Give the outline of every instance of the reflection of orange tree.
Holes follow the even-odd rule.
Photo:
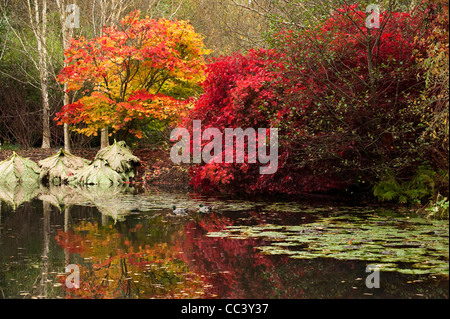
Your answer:
[[[163,243],[146,243],[145,236],[138,236],[144,239],[136,243],[124,234],[120,233],[110,225],[109,227],[100,227],[95,223],[83,222],[73,228],[73,231],[64,232],[59,230],[55,240],[69,253],[78,253],[84,260],[80,265],[80,289],[66,289],[68,298],[193,298],[203,296],[203,288],[204,284],[201,277],[190,272],[186,265],[179,257],[179,247]],[[129,229],[129,233],[143,233],[142,224],[138,224],[133,228]],[[61,278],[61,282],[65,283],[65,278]]]
[[[193,222],[186,225],[186,238],[183,244],[183,258],[193,271],[205,275],[205,279],[212,288],[210,292],[222,298],[300,298],[305,297],[304,292],[301,287],[297,289],[305,272],[313,270],[299,267],[291,267],[287,256],[269,256],[258,253],[253,247],[265,244],[263,240],[251,239],[235,239],[211,237],[206,236],[208,231],[217,231],[224,227],[232,224],[231,220],[225,217],[213,214],[205,216],[198,224]]]

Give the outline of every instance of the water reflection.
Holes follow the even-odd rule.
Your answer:
[[[38,184],[34,184],[25,186],[21,184],[0,184],[0,202],[4,202],[9,205],[15,210],[21,205],[31,200],[36,197],[40,194],[40,189]]]
[[[75,289],[66,292],[70,297],[93,298],[192,298],[203,294],[203,283],[200,276],[190,272],[186,264],[179,258],[180,252],[179,243],[182,232],[176,230],[170,233],[170,237],[165,240],[159,236],[158,241],[152,240],[152,236],[139,230],[146,226],[141,223],[129,224],[129,223],[104,226],[89,222],[82,222],[68,232],[59,231],[56,240],[64,250],[72,254],[77,253],[77,259],[70,262],[78,261],[81,265],[81,289]]]
[[[136,194],[134,189],[126,186],[109,188],[93,187],[40,187],[33,189],[1,189],[0,214],[0,297],[5,298],[371,298],[448,298],[448,279],[390,273],[382,274],[381,288],[376,290],[366,288],[364,283],[366,262],[356,261],[339,261],[330,259],[294,260],[285,255],[273,256],[261,254],[255,247],[265,246],[264,238],[233,239],[207,236],[206,234],[223,230],[226,226],[267,224],[296,225],[314,222],[317,218],[310,206],[299,212],[290,207],[257,201],[241,201],[173,193]],[[66,274],[63,269],[69,264],[77,264],[80,268],[80,289],[67,289],[65,285]],[[187,217],[171,216],[171,205],[192,208]],[[200,202],[215,206],[215,213],[200,215],[194,211]],[[315,213],[329,214],[328,208],[314,208]],[[276,209],[283,206],[283,213]]]

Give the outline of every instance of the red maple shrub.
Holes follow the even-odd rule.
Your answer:
[[[380,29],[367,29],[365,25],[366,13],[351,6],[336,11],[321,26],[297,32],[284,30],[273,36],[273,49],[252,50],[245,55],[236,53],[227,57],[220,57],[208,65],[207,78],[203,85],[204,92],[183,122],[184,126],[192,131],[192,120],[202,120],[202,128],[215,127],[222,131],[226,128],[279,128],[279,163],[277,173],[269,175],[259,175],[260,163],[201,163],[191,168],[193,187],[204,190],[239,191],[270,193],[288,193],[343,191],[354,185],[368,185],[391,169],[406,175],[413,171],[424,159],[417,157],[417,149],[411,146],[421,135],[420,119],[411,106],[411,101],[420,94],[425,84],[417,76],[419,71],[415,58],[416,53],[424,50],[414,38],[425,35],[422,12],[380,14]]]

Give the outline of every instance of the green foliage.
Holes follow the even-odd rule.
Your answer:
[[[399,203],[419,203],[425,199],[429,199],[434,194],[435,184],[435,178],[437,173],[427,166],[420,166],[416,173],[409,181],[399,182],[392,173],[386,174],[386,177],[373,186],[373,195],[382,201],[389,201],[398,200]]]
[[[20,145],[16,144],[11,144],[7,142],[4,143],[6,144],[1,144],[1,141],[0,144],[0,150],[7,150],[18,151],[21,147]]]
[[[401,187],[393,176],[389,176],[389,178],[383,180],[377,183],[373,188],[373,192],[374,196],[383,201],[391,201],[397,197],[401,192]]]
[[[437,199],[435,202],[431,202],[425,210],[428,214],[427,213],[427,217],[432,218],[447,218],[448,220],[449,214],[449,201],[447,197],[443,197],[443,196],[439,194]]]
[[[434,167],[446,170],[448,176],[449,160],[449,48],[449,35],[448,31],[449,19],[448,8],[449,4],[448,0],[432,0],[428,2],[434,9],[435,16],[430,22],[430,36],[423,38],[419,38],[417,41],[427,48],[426,53],[419,56],[418,61],[422,68],[422,72],[418,74],[424,78],[426,83],[426,87],[418,100],[413,102],[417,105],[417,112],[421,119],[421,123],[425,128],[423,138],[425,142],[423,152],[428,154]],[[439,191],[448,197],[448,181],[441,185],[438,185]]]

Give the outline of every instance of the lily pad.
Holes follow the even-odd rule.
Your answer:
[[[235,239],[240,238],[263,238],[268,245],[259,248],[262,253],[269,254],[286,254],[293,258],[299,259],[330,258],[341,260],[364,260],[390,265],[381,270],[391,271],[395,270],[403,273],[420,274],[441,274],[448,275],[448,260],[449,256],[448,241],[448,221],[431,221],[424,219],[418,219],[411,221],[405,218],[398,218],[387,221],[383,218],[363,218],[343,219],[339,217],[324,217],[314,223],[290,226],[266,225],[232,227],[227,227],[214,234],[215,238],[219,236]],[[434,231],[427,232],[428,228]]]

